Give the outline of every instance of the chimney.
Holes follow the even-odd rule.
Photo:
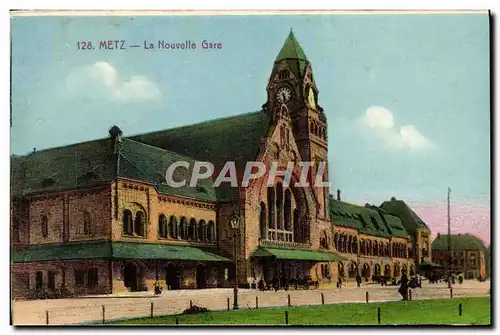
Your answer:
[[[37,152],[36,151],[36,148],[33,148],[33,153]]]
[[[339,189],[337,189],[337,200],[340,201],[341,201],[341,190]]]
[[[391,197],[391,201],[396,201],[396,198],[395,197]]]
[[[120,128],[118,126],[114,125],[114,126],[110,128],[109,132],[110,138],[113,144],[115,154],[118,153],[119,149],[119,145],[121,144],[122,140],[122,132]]]

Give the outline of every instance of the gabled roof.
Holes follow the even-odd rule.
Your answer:
[[[424,229],[429,230],[428,226],[425,223],[404,201],[391,198],[391,201],[386,201],[379,207],[387,212],[400,218],[404,225],[407,230],[412,234],[418,229]]]
[[[486,251],[487,249],[483,241],[477,237],[473,235],[469,234],[453,234],[450,236],[451,242],[451,250],[464,251],[474,250],[477,251]],[[448,234],[444,235],[439,235],[432,243],[432,250],[441,251],[448,251]]]
[[[299,59],[304,61],[308,61],[308,60],[302,48],[297,40],[294,35],[291,30],[285,42],[276,59],[276,61],[280,61],[286,59]]]
[[[153,184],[159,193],[183,196],[201,200],[216,201],[216,196],[210,179],[201,180],[195,188],[188,187],[174,188],[168,186],[165,181],[166,170],[171,163],[178,160],[193,162],[193,159],[164,149],[152,147],[148,145],[125,138],[120,145],[119,153],[115,155],[113,145],[108,138],[35,152],[26,156],[11,156],[12,195],[25,195],[42,192],[56,191],[109,184],[117,177],[135,180]],[[187,174],[187,180],[189,181],[191,175]]]
[[[166,149],[202,161],[207,161],[215,164],[217,174],[227,161],[234,161],[238,171],[242,171],[245,162],[255,160],[259,152],[262,138],[266,136],[271,122],[270,116],[264,111],[255,112],[217,119],[201,123],[170,129],[133,136],[131,139],[156,147]],[[216,190],[218,201],[228,201],[234,199],[237,189],[226,185],[222,183]]]
[[[394,236],[408,238],[408,234],[399,218],[396,217],[389,214],[375,206],[366,205],[364,206],[360,206],[336,200],[330,197],[330,216],[333,221],[333,224],[357,229],[359,233],[383,237],[389,237]]]

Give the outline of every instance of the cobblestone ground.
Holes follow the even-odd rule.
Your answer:
[[[190,305],[190,300],[195,305],[205,307],[211,310],[227,310],[228,300],[231,309],[233,302],[233,294],[232,289],[207,289],[203,290],[189,290],[164,292],[160,297],[154,297],[149,292],[132,293],[121,296],[112,295],[86,298],[28,301],[13,301],[12,306],[13,325],[45,325],[48,311],[49,324],[71,324],[100,321],[103,319],[103,305],[105,320],[136,317],[145,317],[151,315],[151,303],[153,303],[153,315],[179,314]],[[321,304],[321,293],[323,293],[325,304],[352,302],[365,302],[367,291],[370,301],[396,301],[401,300],[397,286],[383,287],[375,284],[365,283],[358,289],[354,283],[349,283],[341,289],[326,287],[320,289],[261,292],[254,290],[239,290],[239,308],[255,308],[257,297],[259,307],[270,307],[287,306],[289,294],[292,306]],[[490,282],[480,282],[471,280],[453,286],[453,297],[480,296],[489,295]],[[431,284],[423,282],[423,287],[412,290],[412,299],[429,299],[450,298],[450,292],[445,283]]]

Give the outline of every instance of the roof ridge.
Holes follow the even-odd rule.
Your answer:
[[[128,138],[124,138],[124,140],[128,141],[133,142],[140,145],[147,146],[147,147],[157,149],[158,151],[162,151],[162,153],[166,154],[170,154],[179,158],[187,158],[193,161],[197,161],[195,158],[185,155],[179,153],[174,151],[155,146],[142,142],[138,141]]]
[[[187,128],[197,126],[204,124],[208,124],[240,117],[263,112],[262,110],[258,110],[260,111],[249,112],[241,114],[237,114],[229,116],[219,117],[220,118],[211,119],[190,124],[179,126],[173,128],[169,128],[163,129],[147,132],[135,134],[126,137],[138,137],[146,135],[149,135],[157,133],[162,133],[162,132],[178,130],[183,128]]]

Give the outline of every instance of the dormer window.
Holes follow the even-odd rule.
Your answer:
[[[42,186],[44,187],[48,187],[53,185],[54,183],[55,185],[55,180],[51,178],[46,178],[42,180]]]

